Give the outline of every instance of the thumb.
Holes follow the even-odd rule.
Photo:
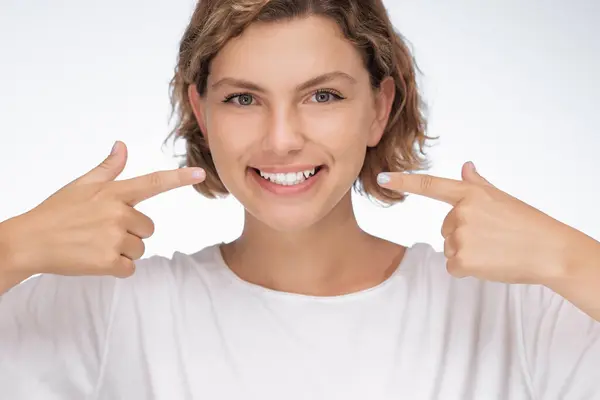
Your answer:
[[[127,161],[127,150],[126,145],[122,142],[116,141],[109,156],[103,160],[100,164],[79,178],[74,181],[74,183],[95,183],[106,182],[114,180],[123,172]]]
[[[480,175],[477,171],[475,166],[473,162],[469,161],[463,165],[461,173],[463,180],[467,182],[477,184],[489,186],[493,186],[492,184]]]

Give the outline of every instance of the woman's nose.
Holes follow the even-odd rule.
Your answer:
[[[279,155],[286,155],[301,150],[305,142],[305,137],[302,132],[297,111],[292,109],[279,109],[274,111],[268,116],[269,120],[264,139],[264,144],[265,150],[272,152]]]

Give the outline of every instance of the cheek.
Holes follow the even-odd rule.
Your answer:
[[[249,150],[254,140],[252,132],[256,132],[258,121],[254,118],[239,114],[217,109],[212,111],[207,121],[207,133],[210,149],[216,166],[220,173],[232,168],[227,167],[235,166],[239,163],[243,162],[245,156],[249,154]]]
[[[336,109],[325,110],[319,115],[311,115],[311,118],[307,119],[306,132],[310,132],[311,140],[327,150],[336,162],[354,162],[362,163],[369,138],[370,130],[370,125],[368,115],[358,107],[349,107]]]

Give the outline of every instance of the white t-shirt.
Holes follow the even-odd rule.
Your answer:
[[[217,244],[190,255],[175,253],[172,259],[157,256],[138,261],[136,274],[132,278],[39,276],[12,289],[0,299],[0,398],[9,400],[66,399],[140,400],[235,399],[287,400],[306,399],[514,400],[518,399],[561,400],[600,399],[600,325],[545,287],[486,282],[471,278],[455,279],[447,274],[444,256],[423,243],[410,247],[396,272],[380,285],[357,293],[332,297],[318,297],[277,292],[241,280],[225,265]]]

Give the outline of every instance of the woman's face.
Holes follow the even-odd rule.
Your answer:
[[[212,62],[205,96],[199,99],[194,88],[189,91],[200,126],[207,136],[210,149],[221,180],[229,191],[241,202],[250,214],[265,224],[280,231],[295,231],[309,227],[327,215],[350,190],[362,167],[367,147],[377,145],[386,124],[394,92],[394,82],[388,79],[379,91],[372,91],[368,73],[357,50],[343,36],[334,22],[319,16],[276,23],[258,23],[251,26],[239,37],[229,41]]]

